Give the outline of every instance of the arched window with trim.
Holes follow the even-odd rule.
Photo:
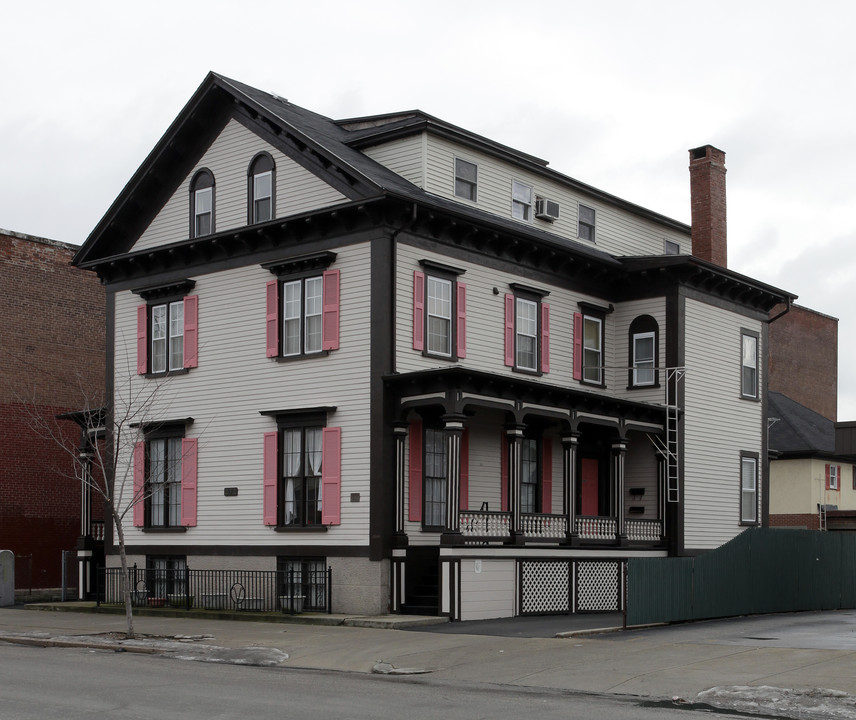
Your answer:
[[[272,219],[275,215],[275,164],[270,154],[266,152],[261,152],[254,157],[248,168],[248,220],[249,224],[264,222]]]
[[[208,169],[204,168],[196,172],[190,184],[190,237],[200,237],[211,234],[215,231],[215,184],[213,175]]]
[[[630,388],[651,387],[659,387],[659,327],[657,322],[651,315],[643,315],[634,319],[631,324],[629,330],[628,384]]]

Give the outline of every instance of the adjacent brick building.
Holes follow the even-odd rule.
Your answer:
[[[61,585],[61,550],[74,550],[81,532],[80,521],[81,487],[68,475],[74,471],[72,461],[55,440],[46,438],[34,428],[34,416],[52,421],[57,414],[101,403],[104,384],[104,337],[105,293],[95,276],[70,265],[76,246],[0,229],[0,422],[5,431],[0,435],[0,548],[12,550],[16,555],[16,587],[48,588]],[[80,430],[71,422],[58,423],[72,448],[77,444]]]

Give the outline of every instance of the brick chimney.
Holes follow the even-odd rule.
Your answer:
[[[726,174],[724,152],[710,145],[689,150],[690,162],[691,210],[692,255],[727,268]]]

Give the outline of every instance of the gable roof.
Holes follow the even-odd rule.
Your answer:
[[[835,431],[834,422],[780,393],[770,391],[768,395],[768,418],[777,420],[769,429],[769,445],[771,450],[779,452],[784,456],[806,456],[821,455],[832,456],[835,452]]]

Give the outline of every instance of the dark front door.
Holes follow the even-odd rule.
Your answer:
[[[584,516],[598,516],[599,512],[599,468],[598,459],[594,458],[581,458],[581,510],[580,514]]]

